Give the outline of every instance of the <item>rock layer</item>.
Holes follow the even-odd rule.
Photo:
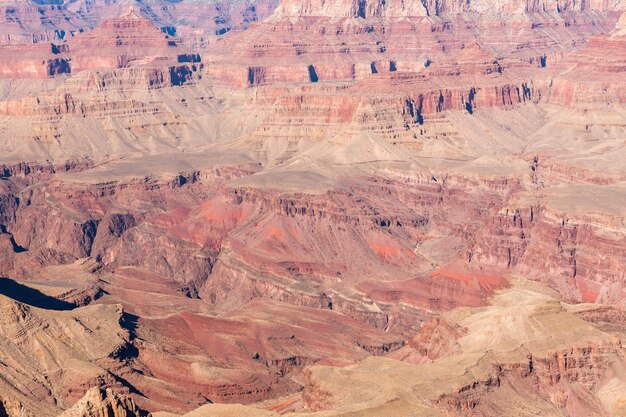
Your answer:
[[[0,267],[3,308],[0,353],[3,408],[9,416],[98,415],[139,415],[141,409],[197,415],[526,415],[593,416],[618,415],[623,410],[626,256],[624,148],[626,86],[622,5],[615,2],[320,2],[255,2],[183,2],[78,2],[22,7],[2,1],[5,22],[0,50]]]

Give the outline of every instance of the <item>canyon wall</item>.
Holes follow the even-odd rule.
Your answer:
[[[93,1],[30,3],[0,2],[0,143],[0,300],[5,340],[0,345],[0,415],[41,416],[141,415],[164,410],[182,415],[399,415],[507,415],[620,416],[624,399],[623,310],[626,306],[625,150],[626,56],[623,4],[611,1],[327,2],[306,1],[206,2],[186,0],[141,2]]]

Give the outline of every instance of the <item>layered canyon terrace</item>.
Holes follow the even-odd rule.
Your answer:
[[[0,0],[0,417],[613,417],[626,416],[626,0]]]

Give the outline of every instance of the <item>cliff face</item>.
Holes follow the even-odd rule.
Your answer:
[[[0,278],[2,301],[0,357],[0,416],[142,415],[141,409],[203,415],[299,415],[320,411],[328,415],[598,416],[619,415],[623,407],[623,310],[626,302],[625,149],[626,64],[623,7],[619,2],[427,1],[423,2],[313,1],[255,2],[184,2],[65,2],[25,6],[1,2],[0,83]],[[247,403],[248,407],[210,403]]]
[[[85,70],[125,68],[132,66],[155,66],[155,61],[172,84],[183,84],[188,77],[179,70],[187,65],[176,65],[183,61],[190,61],[181,58],[188,56],[183,49],[178,48],[177,40],[157,28],[152,21],[142,16],[133,7],[120,17],[105,19],[97,29],[79,34],[65,42],[57,44],[18,46],[3,46],[3,75],[8,78],[44,78],[80,72]],[[189,76],[192,72],[192,65],[188,65]],[[26,54],[20,53],[25,50],[29,52]],[[163,68],[168,64],[172,65],[168,68]]]
[[[248,177],[248,171],[196,171],[169,181],[147,178],[141,182],[79,186],[55,181],[28,190],[27,194],[7,190],[5,230],[9,253],[6,274],[27,274],[32,264],[66,263],[92,255],[107,268],[140,267],[170,279],[223,310],[236,308],[255,298],[267,298],[315,308],[325,308],[330,301],[335,309],[380,328],[388,327],[394,303],[401,301],[419,309],[446,310],[462,305],[477,305],[503,282],[499,274],[513,271],[545,282],[559,290],[570,301],[621,303],[624,297],[623,240],[620,217],[607,212],[590,223],[585,212],[561,212],[558,205],[520,202],[537,169],[528,168],[528,184],[503,180],[490,182],[461,175],[445,174],[445,184],[440,184],[441,177],[408,178],[388,176],[352,183],[351,192],[332,191],[316,196],[297,194],[275,196],[271,191],[225,187],[226,182]],[[352,286],[383,309],[371,309],[360,298],[346,297],[330,282],[341,276],[341,286]],[[295,290],[312,276],[334,290]],[[125,203],[130,195],[140,196],[146,206]],[[455,244],[444,257],[441,252],[448,239]],[[313,242],[327,242],[311,246],[298,237],[308,235]],[[594,257],[592,248],[600,248],[607,257]],[[379,271],[376,279],[362,279],[373,270]],[[43,212],[54,213],[54,221],[40,216]],[[483,200],[476,201],[472,195],[480,190]],[[478,273],[482,267],[493,268],[493,272]],[[337,247],[351,247],[350,252],[336,251]],[[395,277],[394,281],[380,280],[382,276]]]
[[[469,1],[451,0],[431,0],[419,2],[387,1],[338,1],[334,2],[320,1],[307,1],[303,2],[286,0],[281,2],[274,16],[286,16],[299,17],[306,16],[319,17],[323,16],[337,18],[394,18],[423,16],[440,17],[466,13],[483,13],[490,15],[500,13],[504,14],[545,13],[558,13],[596,11],[609,11],[620,10],[624,7],[618,2],[609,2],[601,0],[588,2],[584,1],[544,1],[540,0],[512,1],[473,0]]]
[[[215,1],[207,2],[195,0],[174,1],[158,0],[147,2],[133,2],[113,0],[92,0],[41,2],[25,2],[18,0],[5,0],[0,3],[0,22],[2,26],[0,33],[0,45],[59,44],[81,33],[87,32],[99,26],[105,19],[117,17],[125,13],[132,4],[145,15],[151,16],[156,26],[169,35],[187,34],[191,42],[202,44],[205,36],[223,35],[231,30],[245,28],[251,24],[268,16],[275,8],[278,3],[274,0],[252,1]]]
[[[434,322],[425,327],[422,342],[435,330],[455,339],[455,348],[441,352],[444,356],[424,358],[418,367],[382,358],[371,358],[358,364],[341,368],[320,366],[311,367],[307,375],[304,397],[311,411],[323,410],[329,415],[348,408],[359,413],[378,412],[403,413],[407,410],[424,410],[424,414],[440,412],[452,416],[473,415],[519,415],[519,410],[546,415],[619,415],[620,405],[607,397],[600,400],[596,395],[614,384],[620,385],[621,377],[614,378],[615,372],[623,366],[624,348],[617,340],[598,333],[591,326],[544,295],[515,285],[493,297],[488,307],[448,314],[445,321]],[[396,358],[415,363],[423,351],[413,343],[392,354]],[[376,390],[366,391],[370,378],[375,373],[380,383]],[[548,331],[551,339],[547,344],[541,335]],[[412,372],[420,368],[425,372],[412,378]],[[568,331],[556,329],[566,323]],[[344,398],[359,398],[355,403]],[[342,386],[341,395],[333,394]],[[393,383],[401,378],[403,383]],[[448,330],[458,326],[454,332]]]

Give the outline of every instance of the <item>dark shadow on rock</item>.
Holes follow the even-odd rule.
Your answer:
[[[121,325],[128,330],[132,339],[136,338],[136,331],[138,324],[139,316],[124,311],[123,313]]]
[[[0,225],[0,234],[5,234],[9,235],[10,242],[15,253],[21,253],[27,251],[27,249],[17,244],[12,234],[7,232],[6,226],[2,225]]]
[[[127,380],[124,378],[116,374],[112,374],[116,381],[120,384],[128,389],[131,394],[135,394],[141,396],[145,398],[145,394],[141,391],[139,390]]]
[[[8,417],[8,414],[2,401],[0,401],[0,417]]]
[[[63,311],[64,310],[71,310],[77,307],[74,304],[61,300],[45,294],[37,290],[21,284],[8,278],[0,278],[0,294],[4,295],[17,301],[35,307],[51,310]]]
[[[313,65],[309,65],[308,68],[309,75],[310,79],[311,82],[315,83],[319,81],[319,78]]]

